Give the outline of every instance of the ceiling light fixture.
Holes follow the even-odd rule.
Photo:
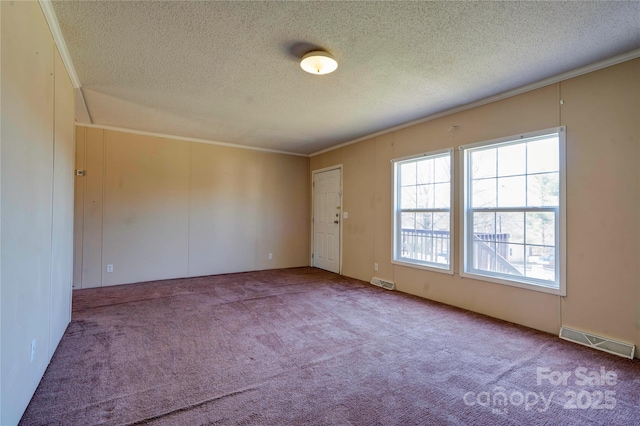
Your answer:
[[[327,74],[337,70],[338,64],[336,60],[326,52],[322,51],[314,51],[304,55],[300,63],[301,68],[305,71],[312,74],[319,75]]]

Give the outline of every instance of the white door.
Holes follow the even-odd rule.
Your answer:
[[[313,178],[313,239],[314,243],[313,252],[313,266],[336,273],[340,273],[340,232],[341,210],[341,168],[322,172],[314,173]]]

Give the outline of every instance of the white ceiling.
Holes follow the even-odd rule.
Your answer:
[[[82,88],[92,123],[307,154],[394,126],[504,92],[629,51],[640,47],[640,2],[246,2],[158,2],[57,2],[52,3]],[[299,58],[319,46],[335,56],[340,66],[334,74],[313,76],[300,70]]]

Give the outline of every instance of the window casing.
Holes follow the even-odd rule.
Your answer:
[[[566,295],[565,268],[565,127],[550,129],[461,147],[462,173],[462,213],[461,221],[463,228],[461,258],[462,268],[461,275],[484,280],[556,294]]]
[[[392,263],[447,273],[452,273],[453,240],[452,235],[453,226],[452,217],[452,149],[427,153],[416,156],[393,160],[394,192],[393,215],[394,220],[393,233],[393,255]]]

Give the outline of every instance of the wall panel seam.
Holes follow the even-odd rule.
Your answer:
[[[51,162],[52,167],[51,172],[51,200],[50,235],[50,255],[48,285],[49,291],[48,332],[47,353],[48,361],[50,361],[53,355],[51,346],[52,326],[53,296],[52,288],[53,286],[53,273],[54,235],[55,193],[55,155],[56,151],[55,147],[56,133],[56,74],[55,70],[56,52],[55,42],[52,42],[52,61],[51,66],[53,71],[52,75],[52,93],[53,91],[51,112],[52,118],[51,151],[52,155]]]
[[[191,271],[190,255],[191,237],[190,229],[191,227],[191,211],[192,207],[191,203],[192,181],[192,144],[190,141],[188,144],[189,153],[188,151],[188,171],[189,175],[188,184],[188,200],[187,208],[188,206],[187,223],[187,276],[192,276]]]
[[[84,249],[85,245],[84,241],[86,228],[85,227],[86,223],[85,216],[86,190],[86,180],[87,179],[83,180],[82,191],[82,240],[81,260],[80,265],[80,289],[84,288]],[[87,148],[87,128],[83,128],[83,142],[84,146],[82,163],[82,167],[86,174]],[[77,144],[76,147],[77,150]]]
[[[102,178],[101,199],[101,206],[100,237],[100,286],[102,287],[104,284],[104,246],[104,218],[105,202],[106,180],[106,135],[106,131],[102,129],[101,133],[102,139],[102,167],[101,174]]]
[[[378,144],[375,137],[373,140],[373,166],[371,172],[372,172],[373,192],[373,228],[375,231],[375,226],[378,222],[380,215],[377,208],[377,193],[376,174],[375,172],[377,164],[378,152],[377,148]],[[373,258],[375,264],[379,261],[378,256],[378,244],[376,244],[377,238],[374,232],[373,239]],[[373,276],[378,275],[374,268]]]

